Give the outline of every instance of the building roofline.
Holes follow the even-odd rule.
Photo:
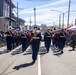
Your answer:
[[[13,18],[10,19],[16,22],[17,21]],[[8,17],[3,17],[9,19],[11,18]]]
[[[25,20],[21,18],[18,17],[19,20],[21,20],[25,22]],[[16,18],[17,20],[17,17],[15,17]]]

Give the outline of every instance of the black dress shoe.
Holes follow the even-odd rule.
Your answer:
[[[24,50],[21,51],[24,52]]]
[[[76,50],[74,48],[71,50]]]
[[[46,52],[49,53],[49,51]]]
[[[47,53],[49,53],[49,50],[47,50]]]
[[[33,60],[32,62],[34,65],[35,61],[35,60]]]
[[[63,54],[63,51],[61,51],[61,54]]]

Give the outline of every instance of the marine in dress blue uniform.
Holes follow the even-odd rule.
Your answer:
[[[34,64],[37,59],[37,57],[39,49],[41,39],[41,35],[39,31],[40,30],[35,30],[34,34],[33,32],[33,37],[31,42],[32,52],[33,52],[32,57],[33,62]]]
[[[21,37],[22,47],[22,51],[23,53],[26,49],[27,39],[26,33],[22,33]]]
[[[52,35],[50,31],[50,29],[47,29],[44,34],[44,40],[45,46],[47,50],[48,53],[49,51],[50,46],[51,42],[51,39]]]
[[[6,39],[7,47],[7,51],[11,51],[12,49],[12,33],[11,35],[10,31],[8,31],[4,34],[6,34]]]
[[[59,48],[61,52],[62,53],[63,53],[63,49],[65,46],[65,42],[66,40],[63,28],[60,32],[59,37]]]

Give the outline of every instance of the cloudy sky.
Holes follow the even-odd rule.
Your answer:
[[[68,13],[65,12],[69,11],[68,10],[69,0],[13,0],[14,3],[17,7],[17,1],[19,5],[19,8],[25,8],[20,11],[19,9],[20,13],[19,11],[19,17],[24,19],[26,21],[25,25],[26,24],[30,25],[29,20],[30,22],[30,17],[33,24],[34,22],[34,6],[36,9],[36,20],[37,24],[41,24],[41,23],[45,24],[52,25],[57,23],[58,25],[59,19],[59,14],[61,14],[61,24],[62,22],[62,13],[66,13],[66,14],[64,16],[64,22],[65,26],[67,23]],[[71,9],[70,16],[70,24],[75,22],[76,14],[76,12],[73,11],[76,11],[76,0],[71,0],[71,6],[70,11]],[[59,10],[57,11],[50,11],[52,10]],[[16,10],[16,9],[17,8],[13,9]],[[59,11],[61,12],[58,12]]]

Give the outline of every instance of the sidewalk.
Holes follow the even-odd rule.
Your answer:
[[[2,46],[1,48],[0,46],[0,54],[3,54],[7,52],[6,46]]]

